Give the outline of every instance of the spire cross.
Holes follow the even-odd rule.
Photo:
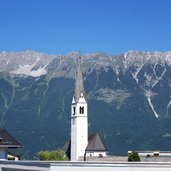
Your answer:
[[[78,60],[79,65],[81,68],[81,61],[82,59],[81,55],[81,51],[79,51],[79,55]]]

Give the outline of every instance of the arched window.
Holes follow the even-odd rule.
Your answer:
[[[76,107],[74,105],[73,110],[73,115],[75,115],[75,111]]]
[[[82,106],[80,106],[80,114],[84,114],[84,107]]]
[[[82,98],[84,97],[82,92],[80,95],[81,99]]]

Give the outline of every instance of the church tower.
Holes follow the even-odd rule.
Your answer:
[[[88,144],[88,123],[87,106],[87,102],[85,96],[84,88],[83,84],[83,80],[81,66],[81,58],[79,58],[79,59],[76,76],[75,87],[74,93],[72,101],[71,110],[71,161],[77,161],[81,155],[83,157],[85,154],[85,150]]]

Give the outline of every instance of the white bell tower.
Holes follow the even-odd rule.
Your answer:
[[[87,102],[85,96],[84,88],[83,84],[83,80],[81,66],[81,57],[79,60],[76,77],[75,85],[75,89],[72,101],[71,110],[71,161],[77,161],[81,155],[82,158],[85,154],[85,150],[88,144],[88,125],[87,106]]]

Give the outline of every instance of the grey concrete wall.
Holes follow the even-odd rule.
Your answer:
[[[34,161],[0,161],[0,171],[50,171],[50,162],[46,162]]]
[[[7,158],[7,149],[5,148],[0,148],[0,160],[6,160]]]

